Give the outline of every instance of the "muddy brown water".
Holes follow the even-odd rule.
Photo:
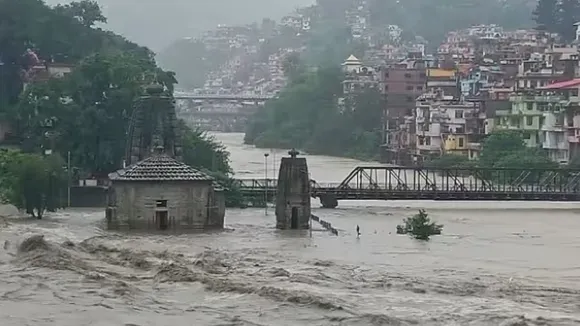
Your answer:
[[[13,218],[0,225],[0,285],[0,325],[75,325],[362,325],[580,325],[580,203],[453,202],[416,202],[412,201],[366,202],[341,202],[336,210],[318,209],[318,203],[313,203],[314,212],[340,230],[338,238],[316,226],[311,239],[307,231],[277,232],[272,209],[266,214],[264,209],[227,210],[227,229],[222,232],[191,234],[122,234],[103,230],[103,210],[71,210],[53,214],[41,221]],[[232,152],[233,164],[240,178],[264,177],[264,150],[241,145],[242,134],[217,134]],[[395,226],[405,217],[413,214],[424,207],[434,219],[445,225],[443,234],[426,243],[395,235]],[[332,157],[308,156],[311,175],[320,182],[338,182],[360,162]],[[267,160],[270,177],[275,165],[272,152]],[[361,238],[356,238],[356,224],[361,226]],[[286,152],[278,151],[276,161]]]

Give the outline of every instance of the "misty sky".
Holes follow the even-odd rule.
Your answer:
[[[264,17],[277,19],[292,11],[297,7],[312,4],[316,0],[97,0],[101,5],[104,13],[108,18],[110,23],[106,27],[138,43],[148,46],[155,51],[159,51],[174,40],[185,36],[196,36],[200,31],[211,29],[218,24],[227,24],[231,25],[258,22]],[[66,0],[44,0],[51,5],[71,2]]]

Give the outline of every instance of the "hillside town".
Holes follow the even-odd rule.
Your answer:
[[[507,30],[497,25],[480,25],[449,32],[445,40],[437,47],[428,47],[428,43],[418,35],[412,40],[403,40],[403,29],[396,25],[385,25],[381,30],[369,24],[370,14],[366,0],[355,1],[345,16],[353,38],[365,43],[364,55],[359,58],[353,54],[344,59],[342,66],[345,73],[342,96],[338,99],[338,107],[348,98],[369,87],[378,89],[384,96],[382,144],[378,150],[382,162],[403,165],[418,164],[443,154],[459,154],[475,160],[480,153],[483,137],[495,130],[517,130],[523,132],[526,145],[532,148],[542,148],[556,163],[565,164],[580,153],[580,64],[578,42],[580,35],[580,24],[569,27],[576,30],[576,41],[571,44],[559,44],[557,35],[536,29]],[[277,23],[272,20],[264,20],[260,26],[220,26],[203,34],[199,39],[208,48],[229,53],[228,59],[220,68],[208,74],[204,87],[192,90],[181,90],[196,94],[215,94],[275,96],[288,83],[284,68],[286,58],[292,53],[303,53],[306,49],[304,42],[319,17],[316,6],[298,9]],[[30,63],[23,71],[26,81],[47,79],[48,74],[57,77],[70,72],[72,66],[40,61],[30,49],[25,55]],[[287,39],[287,47],[278,47],[269,53],[262,48],[274,36]],[[211,107],[223,107],[223,111],[237,111],[240,103],[210,103]],[[5,127],[1,136],[10,135],[10,128]]]
[[[343,63],[345,78],[339,105],[347,98],[368,87],[378,88],[386,99],[383,114],[382,146],[379,150],[382,162],[405,165],[416,164],[443,154],[459,154],[475,160],[478,156],[484,136],[495,130],[518,130],[523,132],[528,147],[543,148],[556,163],[565,164],[580,152],[580,100],[578,96],[580,77],[577,41],[572,44],[557,44],[557,35],[533,29],[523,30],[507,30],[497,25],[480,25],[461,30],[449,32],[444,42],[428,51],[427,42],[418,36],[412,41],[402,39],[403,30],[395,25],[388,25],[380,31],[369,25],[370,14],[365,1],[354,1],[351,9],[344,13],[353,38],[364,42],[366,49],[362,57],[350,56]],[[235,54],[219,69],[209,74],[204,87],[194,90],[198,94],[241,94],[276,95],[286,84],[283,61],[291,53],[303,53],[305,46],[281,48],[269,55],[266,61],[256,60],[266,34],[289,34],[299,38],[308,34],[317,18],[316,11],[313,7],[297,10],[294,14],[284,17],[278,25],[273,22],[266,28],[262,25],[261,38],[250,35],[251,28],[220,26],[202,37],[202,41],[209,46],[235,49]]]

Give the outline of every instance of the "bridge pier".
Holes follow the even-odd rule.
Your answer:
[[[321,204],[323,208],[330,208],[332,209],[337,207],[338,205],[338,201],[336,197],[332,194],[321,194],[319,197]]]
[[[294,149],[289,152],[290,157],[282,158],[280,167],[277,187],[276,204],[276,227],[279,229],[308,229],[310,220],[311,210],[310,183],[307,163],[305,158],[297,158],[298,152]]]

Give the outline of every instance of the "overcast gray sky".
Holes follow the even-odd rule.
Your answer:
[[[138,43],[148,46],[156,52],[176,39],[188,36],[195,36],[200,32],[214,27],[219,24],[231,25],[258,22],[265,18],[278,19],[298,7],[313,4],[316,0],[96,0],[101,4],[104,14],[108,17],[109,23],[106,27]],[[64,0],[44,0],[51,5],[71,2]]]

